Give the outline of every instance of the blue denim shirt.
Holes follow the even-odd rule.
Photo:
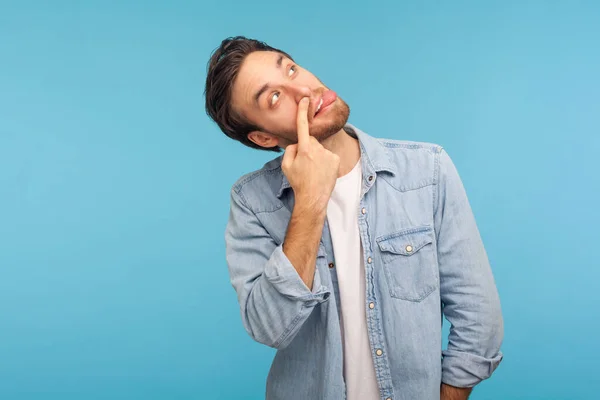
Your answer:
[[[382,400],[439,400],[441,382],[460,387],[471,387],[490,376],[502,359],[503,322],[498,294],[485,249],[460,177],[448,153],[438,144],[373,138],[348,123],[343,129],[360,142],[363,182],[358,217],[367,280],[365,310],[373,359]],[[336,269],[345,267],[336,265],[329,229],[326,221],[319,247],[312,291],[305,285],[281,248],[294,204],[294,194],[281,168],[282,157],[277,157],[259,170],[245,175],[236,182],[231,191],[231,208],[225,235],[227,260],[232,284],[237,293],[244,327],[254,340],[277,349],[267,380],[266,398],[274,400],[344,399],[346,394],[343,372],[343,356],[340,325],[340,305]],[[451,324],[447,350],[442,352],[442,318],[444,314]]]

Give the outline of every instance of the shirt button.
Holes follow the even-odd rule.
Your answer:
[[[413,247],[411,245],[407,245],[406,247],[406,251],[408,252],[412,252],[413,251]]]
[[[334,268],[334,263],[332,262],[330,263],[329,264],[329,268]]]
[[[393,398],[390,397],[386,398],[386,400],[393,400],[391,399]]]
[[[372,259],[370,256],[367,260],[367,261],[370,265],[372,263]]]
[[[373,180],[373,176],[372,175],[368,177],[368,181],[372,181]]]
[[[375,305],[372,301],[370,304],[369,302],[369,307],[370,309],[374,309],[375,307]]]
[[[377,356],[381,356],[383,353],[384,352],[380,349],[377,349],[376,352]]]
[[[366,208],[362,208],[361,212],[363,215],[366,214]]]

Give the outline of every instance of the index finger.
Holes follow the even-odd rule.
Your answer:
[[[304,148],[308,146],[310,142],[309,140],[310,138],[308,126],[308,114],[309,98],[305,97],[301,99],[298,107],[297,120],[297,126],[298,146],[300,149]]]

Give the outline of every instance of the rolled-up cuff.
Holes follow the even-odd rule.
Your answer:
[[[288,298],[307,302],[308,305],[320,303],[328,300],[331,292],[326,286],[322,285],[319,271],[315,269],[312,292],[300,277],[300,276],[283,251],[282,245],[279,245],[274,251],[265,268],[264,275],[277,291]]]
[[[442,365],[442,382],[455,387],[472,387],[491,376],[494,371],[498,366],[503,358],[503,355],[500,351],[494,358],[487,358],[472,354],[453,350],[447,350],[442,352],[443,356]]]

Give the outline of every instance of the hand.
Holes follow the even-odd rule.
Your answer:
[[[297,118],[297,125],[298,143],[286,146],[282,162],[282,169],[294,191],[296,198],[296,204],[300,203],[319,212],[326,211],[328,201],[335,186],[339,171],[340,160],[339,156],[326,149],[313,137],[309,135],[308,120],[308,113],[309,99],[305,97],[299,103]]]

